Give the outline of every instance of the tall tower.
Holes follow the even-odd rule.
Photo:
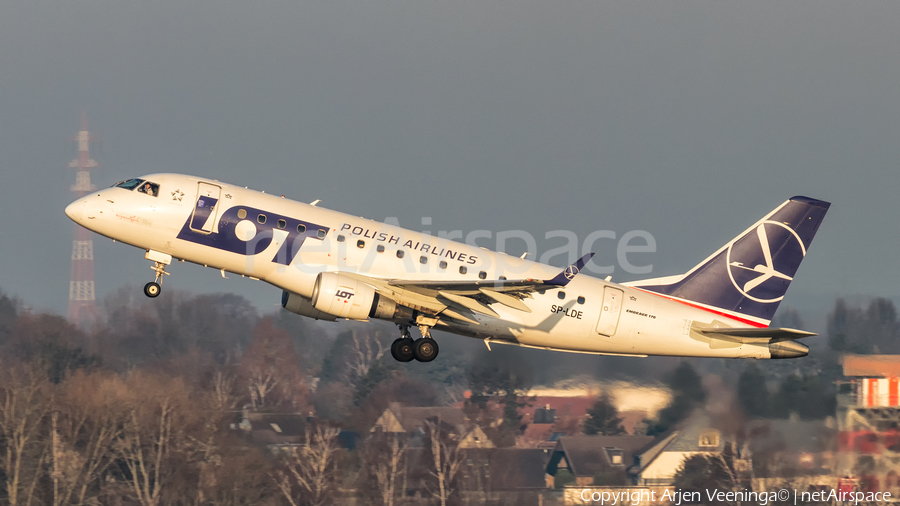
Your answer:
[[[91,232],[76,224],[71,259],[71,274],[69,294],[68,317],[69,321],[77,326],[86,327],[96,323],[97,312],[94,283],[93,248]],[[78,145],[78,158],[69,163],[69,167],[76,169],[76,183],[69,188],[80,198],[94,190],[90,180],[90,169],[98,167],[97,162],[90,158],[89,145],[91,139],[87,124],[87,116],[86,111],[82,113],[81,126],[76,138]]]

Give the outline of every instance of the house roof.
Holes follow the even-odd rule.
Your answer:
[[[261,414],[255,413],[248,420],[250,427],[250,434],[251,440],[259,444],[271,445],[276,444],[300,444],[303,440],[308,423],[305,416],[299,415],[289,415]]]
[[[844,376],[853,377],[900,377],[900,355],[853,355],[849,354],[842,357],[843,372]]]
[[[548,466],[548,473],[553,474],[564,456],[571,472],[576,476],[594,476],[613,467],[608,449],[617,449],[622,451],[622,463],[623,469],[629,467],[633,461],[633,455],[639,452],[653,443],[655,439],[651,436],[564,436],[559,439],[556,448]]]
[[[640,457],[639,468],[643,469],[650,463],[661,453],[665,450],[668,446],[678,435],[678,431],[674,431],[657,440],[654,444],[647,446],[642,452],[637,452],[637,455]]]
[[[533,423],[535,412],[539,409],[548,407],[554,410],[557,418],[573,417],[579,420],[585,417],[588,409],[596,402],[598,396],[568,397],[539,396],[529,399],[528,405],[518,410],[522,416],[523,422]]]
[[[457,427],[465,426],[467,419],[464,413],[461,409],[451,407],[401,407],[398,414],[395,410],[399,422],[407,432],[426,427],[426,420],[438,418],[441,422]]]
[[[465,428],[468,419],[462,409],[448,406],[444,407],[404,407],[392,403],[379,418],[372,430],[380,429],[390,432],[401,432],[410,433],[423,431],[428,420],[440,420],[441,424],[459,430]]]
[[[270,415],[266,414],[256,419],[250,419],[251,431],[270,431],[285,436],[304,436],[307,425],[306,417],[301,415]]]

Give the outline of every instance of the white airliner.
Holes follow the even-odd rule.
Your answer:
[[[799,330],[767,327],[830,205],[808,197],[792,197],[684,275],[619,284],[579,274],[591,254],[561,271],[557,268],[347,214],[203,178],[174,174],[153,174],[121,182],[77,200],[65,209],[73,221],[99,234],[146,250],[145,258],[153,262],[156,278],[143,289],[148,297],[158,297],[166,268],[175,258],[265,281],[283,290],[282,306],[289,311],[316,319],[388,320],[399,325],[400,335],[390,349],[398,361],[432,361],[439,348],[430,331],[434,328],[495,343],[579,353],[631,356],[657,355],[770,359],[804,357],[809,349],[795,340],[816,334]],[[408,327],[417,326],[423,336],[413,341]]]

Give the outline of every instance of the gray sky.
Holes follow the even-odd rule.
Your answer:
[[[796,307],[827,306],[835,295],[896,296],[900,173],[900,6],[897,2],[445,1],[441,2],[153,1],[5,1],[0,9],[0,199],[6,219],[0,220],[0,287],[40,309],[66,311],[72,226],[63,213],[74,176],[65,166],[75,155],[73,142],[82,109],[88,109],[91,129],[103,142],[93,156],[103,165],[94,182],[102,186],[141,173],[172,170],[215,178],[378,219],[396,215],[404,227],[421,228],[421,216],[434,218],[430,230],[524,229],[540,237],[548,230],[569,229],[584,237],[594,230],[647,230],[657,239],[657,253],[645,257],[656,276],[684,272],[791,195],[802,194],[834,203],[784,303]],[[138,288],[153,275],[141,251],[97,237],[94,244],[100,296],[126,283]],[[281,293],[265,284],[238,279],[220,280],[216,271],[186,264],[171,268],[167,288],[241,293],[264,309],[275,308]],[[597,255],[614,260],[614,246],[598,243]],[[617,270],[612,279],[622,281],[636,277]]]

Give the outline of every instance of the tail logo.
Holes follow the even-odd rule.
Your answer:
[[[801,258],[796,258],[791,264],[797,265],[806,254],[806,248],[798,234],[791,228],[783,223],[768,220],[759,224],[755,230],[756,234],[749,233],[740,238],[729,245],[726,258],[729,276],[736,289],[744,296],[753,301],[760,303],[772,303],[781,301],[783,297],[783,291],[779,297],[765,299],[753,296],[749,293],[773,279],[780,279],[788,282],[792,281],[792,276],[780,271],[773,260],[773,254],[782,251],[795,257],[798,252]],[[769,233],[775,233],[784,236],[783,232],[773,227],[780,227],[790,234],[785,238],[787,242],[792,242],[791,238],[796,241],[799,247],[785,248],[783,243],[773,251],[769,238]],[[743,247],[744,241],[753,241],[754,234],[758,243],[758,249],[752,247],[748,248]],[[740,255],[734,248],[738,245],[742,245]],[[759,263],[760,257],[761,250],[763,263]],[[756,263],[755,267],[750,265]]]
[[[568,280],[572,280],[579,272],[579,268],[574,265],[570,265],[565,269],[564,274],[565,278]]]

